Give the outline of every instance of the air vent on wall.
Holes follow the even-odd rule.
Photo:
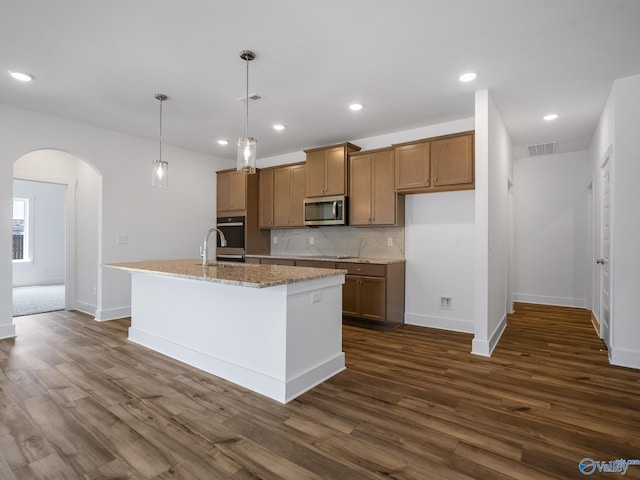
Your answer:
[[[247,96],[244,96],[237,99],[237,101],[244,103],[246,103],[248,97],[249,103],[250,104],[255,103],[263,99],[259,94],[255,93],[252,93]]]
[[[542,144],[530,145],[526,146],[527,151],[529,156],[549,155],[555,153],[555,148],[556,142],[546,143]]]

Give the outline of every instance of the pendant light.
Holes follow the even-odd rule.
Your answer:
[[[168,187],[168,162],[162,160],[162,104],[168,97],[163,94],[157,94],[153,97],[160,101],[159,140],[159,159],[152,161],[152,187]]]
[[[256,152],[257,140],[249,136],[248,132],[249,112],[249,62],[255,59],[255,53],[248,50],[244,50],[240,52],[240,56],[246,63],[246,95],[245,99],[246,103],[246,121],[245,136],[240,137],[238,141],[237,162],[237,171],[245,171],[249,174],[254,174],[256,171]]]

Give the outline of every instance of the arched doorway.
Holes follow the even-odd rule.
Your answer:
[[[83,159],[63,151],[52,149],[42,149],[27,153],[14,162],[14,180],[23,180],[61,185],[66,186],[65,203],[65,301],[65,309],[75,309],[94,314],[99,293],[98,277],[99,259],[99,211],[101,180],[99,172],[88,162]]]

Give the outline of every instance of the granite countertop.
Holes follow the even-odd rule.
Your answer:
[[[360,263],[375,264],[380,264],[405,263],[406,259],[390,258],[358,257],[342,256],[330,256],[332,255],[320,256],[294,255],[281,254],[259,255],[246,254],[245,258],[268,258],[294,260],[308,260],[334,262]]]
[[[276,265],[269,265],[210,261],[208,267],[203,267],[198,259],[184,259],[182,260],[150,260],[125,263],[103,264],[103,267],[175,277],[256,288],[262,288],[346,274],[346,270],[335,270],[319,268],[295,267]]]

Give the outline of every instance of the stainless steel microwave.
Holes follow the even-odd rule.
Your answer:
[[[337,196],[332,196],[309,198],[304,199],[304,224],[309,226],[328,225],[347,225],[347,197],[343,195]]]

